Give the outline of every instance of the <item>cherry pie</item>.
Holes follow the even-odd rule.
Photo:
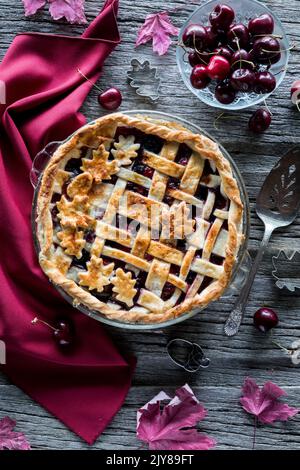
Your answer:
[[[130,117],[119,113],[105,116],[82,128],[58,148],[45,169],[40,184],[37,202],[37,232],[40,248],[39,259],[41,266],[52,282],[59,286],[73,298],[75,307],[81,304],[112,319],[124,322],[157,323],[179,316],[192,309],[201,308],[219,297],[229,283],[242,237],[241,231],[243,208],[239,189],[228,162],[215,143],[205,136],[194,134],[176,123],[159,121],[143,116]]]

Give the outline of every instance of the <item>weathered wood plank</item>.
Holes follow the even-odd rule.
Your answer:
[[[218,440],[220,449],[251,448],[252,423],[238,405],[239,389],[246,375],[250,375],[261,382],[272,380],[285,387],[290,396],[289,403],[299,407],[299,367],[293,366],[288,358],[272,345],[270,337],[265,337],[252,327],[252,315],[263,303],[275,309],[281,318],[273,338],[287,346],[295,339],[300,337],[300,294],[277,290],[271,275],[271,257],[279,249],[300,249],[300,217],[292,226],[275,233],[256,279],[248,305],[246,318],[238,336],[232,339],[226,338],[222,335],[224,321],[233,306],[233,299],[222,300],[210,306],[197,317],[162,332],[132,332],[108,328],[121,350],[133,352],[139,358],[133,385],[125,404],[94,447],[100,449],[132,449],[141,446],[135,436],[135,411],[162,388],[171,391],[188,381],[209,411],[202,428]],[[266,175],[276,161],[293,143],[300,142],[300,115],[290,103],[289,90],[291,82],[300,76],[300,62],[299,49],[300,33],[299,0],[266,0],[283,21],[291,40],[298,43],[291,56],[290,64],[285,81],[267,102],[273,113],[273,125],[264,135],[254,137],[247,129],[247,122],[252,110],[233,115],[232,120],[219,120],[216,128],[214,122],[219,112],[202,104],[187,90],[180,77],[176,66],[175,45],[165,57],[153,56],[150,44],[134,50],[136,33],[146,14],[168,8],[183,7],[171,15],[178,27],[199,2],[182,0],[163,2],[155,0],[147,4],[140,0],[120,0],[119,26],[123,41],[108,59],[98,84],[103,88],[113,84],[121,89],[124,97],[121,110],[136,109],[155,109],[183,117],[194,122],[210,133],[224,145],[238,164],[248,189],[251,209],[251,235],[249,245],[250,253],[254,256],[263,233],[263,226],[254,214],[255,198]],[[17,419],[19,428],[27,434],[34,448],[64,449],[87,449],[86,445],[59,422],[7,381],[4,376],[0,376],[0,417],[8,414]],[[82,33],[84,27],[51,21],[47,12],[25,19],[21,0],[13,3],[0,0],[0,61],[17,32],[29,30],[73,35]],[[147,59],[158,68],[162,80],[161,97],[156,107],[137,97],[126,81],[126,72],[133,57]],[[169,339],[178,336],[197,342],[203,346],[211,360],[210,368],[191,375],[174,367],[166,355],[166,344]],[[281,448],[296,449],[300,445],[299,417],[287,424],[261,428],[258,432],[258,448],[271,449]],[[92,90],[82,110],[89,120],[104,114],[97,102],[97,90]],[[99,0],[86,0],[86,9],[89,22],[95,17],[99,9]]]

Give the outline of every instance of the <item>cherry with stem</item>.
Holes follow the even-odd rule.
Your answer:
[[[77,72],[87,81],[94,87],[101,92],[98,96],[98,101],[99,103],[104,109],[112,111],[118,109],[122,102],[122,95],[119,89],[115,88],[116,87],[111,87],[105,90],[104,91],[95,84],[78,68],[77,67]]]

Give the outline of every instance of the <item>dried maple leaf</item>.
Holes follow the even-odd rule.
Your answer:
[[[149,444],[149,449],[154,450],[208,450],[216,444],[215,440],[198,432],[194,427],[197,423],[205,417],[206,411],[202,405],[198,401],[190,387],[187,384],[176,391],[175,395],[172,399],[162,391],[139,410],[137,416],[137,437],[141,440]],[[162,408],[160,402],[163,400],[170,400],[169,403]]]
[[[266,382],[261,390],[254,380],[250,378],[246,378],[242,389],[243,395],[240,399],[240,402],[244,410],[255,417],[254,426],[253,444],[252,448],[254,449],[255,445],[257,421],[263,424],[271,424],[277,421],[285,421],[294,416],[299,412],[299,410],[291,407],[284,403],[278,400],[280,397],[288,395],[287,393],[275,384],[271,382]]]
[[[12,431],[17,423],[9,417],[5,417],[0,420],[0,450],[30,450],[30,445],[27,440],[23,433]]]
[[[147,15],[144,23],[139,30],[136,41],[136,47],[142,44],[146,43],[152,39],[153,43],[153,51],[158,53],[158,55],[164,55],[168,50],[171,43],[170,35],[178,36],[178,29],[171,22],[169,16],[167,12],[158,12],[160,13],[151,14]]]
[[[65,17],[67,21],[72,24],[76,23],[79,24],[83,24],[87,23],[87,21],[84,12],[84,0],[49,0],[50,5],[49,7],[49,11],[54,20],[57,20]]]
[[[290,407],[286,404],[278,400],[281,396],[285,396],[288,394],[272,382],[268,382],[260,389],[254,380],[250,378],[246,378],[242,389],[243,395],[240,401],[245,411],[257,417],[258,421],[264,424],[270,424],[276,421],[285,421],[289,418],[295,416],[299,411],[298,409]]]
[[[71,23],[84,24],[87,22],[84,12],[84,0],[48,0],[49,6],[49,11],[53,19],[57,20],[65,17],[67,21]],[[46,0],[23,0],[24,7],[25,11],[25,16],[29,16],[34,14],[41,8],[46,5]]]
[[[23,0],[24,7],[25,11],[25,16],[29,16],[34,14],[41,8],[46,4],[46,0]]]

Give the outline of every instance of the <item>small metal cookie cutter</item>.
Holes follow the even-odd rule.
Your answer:
[[[276,286],[281,289],[285,288],[294,293],[296,288],[300,289],[300,274],[299,270],[300,262],[300,251],[293,251],[289,256],[284,250],[280,250],[278,254],[272,257],[272,262],[274,269],[271,273],[276,281]]]
[[[193,343],[187,340],[176,338],[169,341],[167,345],[167,352],[169,356],[173,363],[182,368],[188,372],[193,373],[199,370],[199,368],[207,368],[210,363],[210,359],[206,357],[204,352],[201,347],[197,343]]]
[[[154,103],[159,99],[159,90],[161,82],[157,74],[157,68],[151,66],[149,61],[147,60],[142,63],[136,59],[131,59],[131,69],[127,73],[127,77],[129,84],[135,91],[137,95],[147,98]]]

